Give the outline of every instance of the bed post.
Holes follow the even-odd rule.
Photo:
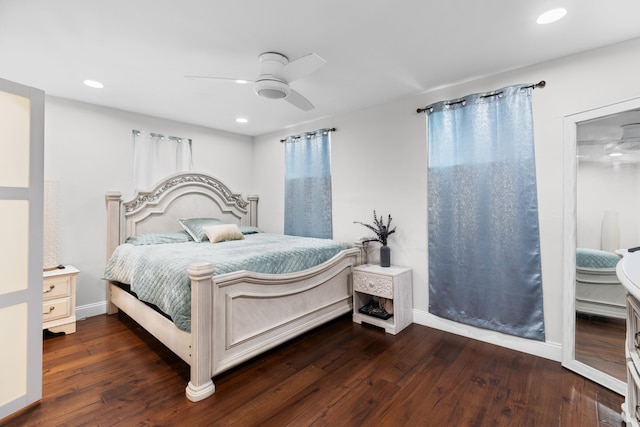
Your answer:
[[[121,213],[122,203],[122,196],[120,192],[108,192],[105,197],[107,212],[107,240],[106,255],[107,263],[117,246],[121,243],[122,217]],[[114,314],[119,310],[115,305],[111,303],[110,287],[107,281],[106,293],[107,291],[107,314]]]
[[[189,265],[188,272],[191,282],[191,347],[190,380],[186,389],[186,396],[190,401],[197,402],[213,394],[215,390],[215,386],[212,380],[212,368],[213,306],[213,285],[212,280],[214,269],[210,263],[201,262]]]
[[[258,221],[258,213],[257,206],[259,197],[256,195],[249,195],[247,198],[249,202],[249,225],[252,226],[257,227]]]

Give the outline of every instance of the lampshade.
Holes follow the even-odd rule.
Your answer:
[[[57,268],[59,264],[60,241],[59,234],[59,182],[45,180],[44,185],[44,207],[43,212],[44,216],[43,229],[43,270],[47,271]]]

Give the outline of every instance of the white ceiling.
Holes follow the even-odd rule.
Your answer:
[[[352,111],[440,87],[533,64],[640,36],[640,2],[636,0],[394,0],[84,0],[0,0],[0,77],[45,90],[46,94],[248,135],[258,135],[316,119]],[[258,54],[274,50],[294,59],[313,51],[328,62],[314,73],[291,84],[317,107],[306,113],[283,101],[263,99],[253,93],[251,85],[240,86],[232,82],[188,79],[184,75],[209,75],[255,79],[259,70]],[[561,5],[569,9],[566,18],[553,24],[537,25],[534,20],[541,11]],[[100,80],[106,87],[100,91],[82,85],[84,79]],[[248,117],[249,123],[241,126],[233,121],[238,116]]]

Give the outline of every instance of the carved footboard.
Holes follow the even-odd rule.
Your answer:
[[[201,400],[212,394],[215,389],[212,377],[288,340],[352,310],[352,291],[351,268],[363,262],[362,248],[353,248],[342,252],[324,264],[302,272],[279,275],[269,275],[246,272],[231,273],[210,279],[211,286],[205,276],[213,272],[211,265],[205,263],[192,265],[188,270],[192,281],[192,343],[191,378],[186,391],[188,398],[193,401]]]

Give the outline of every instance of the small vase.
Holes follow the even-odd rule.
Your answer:
[[[386,245],[384,245],[380,247],[380,266],[383,267],[390,267],[390,247]]]

